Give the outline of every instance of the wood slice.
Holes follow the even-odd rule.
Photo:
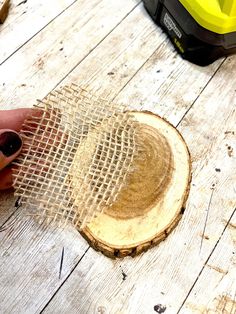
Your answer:
[[[101,214],[95,218],[80,232],[93,248],[112,258],[128,256],[129,255],[134,256],[146,250],[164,240],[179,221],[184,211],[186,201],[188,196],[191,177],[191,164],[189,151],[181,135],[170,123],[156,115],[146,111],[133,113],[143,129],[145,149],[135,168],[136,170],[130,175],[127,186],[121,190],[115,203]]]

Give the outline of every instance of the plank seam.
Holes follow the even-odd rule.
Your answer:
[[[225,61],[226,61],[227,57],[223,59],[223,60],[212,75],[200,92],[196,98],[192,103],[188,109],[186,111],[182,117],[179,121],[176,126],[178,128],[180,124],[192,108],[198,100],[207,87],[215,76]]]
[[[167,37],[162,39],[164,40],[161,42],[160,43],[153,53],[149,56],[146,60],[135,72],[125,84],[116,94],[112,99],[112,101],[122,92],[131,81],[137,74],[149,61],[160,47],[165,41],[168,41],[168,38]],[[157,30],[153,30],[153,32],[155,31]]]
[[[71,270],[70,272],[65,279],[61,284],[56,290],[48,301],[44,306],[42,310],[38,313],[42,314],[55,296],[62,287],[72,274],[78,265],[84,257],[90,248],[90,247],[89,245],[83,254],[78,261]]]
[[[0,225],[0,233],[3,228],[5,231],[5,226],[7,229],[6,223],[7,225],[8,220],[9,222],[13,216],[17,213],[19,213],[19,210],[22,205],[20,203],[16,208],[15,206],[15,210],[9,215],[11,216],[8,216],[4,222]]]
[[[0,61],[0,66],[2,65],[10,58],[16,53],[30,41],[36,36],[50,24],[61,15],[72,6],[79,0],[76,0],[74,1],[68,6],[64,9],[57,15],[44,26],[32,36],[21,45],[13,52],[1,62]]]
[[[126,83],[118,92],[112,99],[112,101],[117,97],[137,74],[149,61],[160,47],[165,41],[169,41],[169,39],[167,37],[163,39],[163,40],[155,50],[149,57],[138,69]],[[200,96],[204,91],[213,78],[216,74],[227,58],[227,56],[220,64],[218,67],[207,82],[206,84],[196,98],[192,103],[185,113],[179,121],[176,127],[180,126],[179,125],[191,109]]]
[[[53,87],[52,91],[53,90],[56,89],[58,86],[59,85],[73,72],[94,50],[108,37],[130,14],[132,12],[141,4],[141,1],[140,1],[122,18],[103,38],[85,55],[66,75]],[[48,95],[51,91],[47,94]]]
[[[220,236],[208,257],[205,262],[197,277],[194,282],[189,291],[187,295],[183,301],[177,313],[178,314],[179,314],[184,305],[192,291],[194,287],[198,281],[206,266],[217,247],[220,241],[229,225],[231,220],[236,212],[236,208],[235,207],[231,215]]]

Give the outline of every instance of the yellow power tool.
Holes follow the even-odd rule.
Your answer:
[[[168,35],[178,52],[186,59],[196,64],[203,66],[210,64],[220,57],[236,53],[236,0],[143,0],[145,7],[153,19]]]

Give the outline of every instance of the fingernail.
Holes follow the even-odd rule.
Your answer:
[[[9,157],[14,154],[20,149],[22,145],[22,141],[18,134],[14,132],[8,131],[5,132],[1,134],[0,135],[0,151],[7,157]]]

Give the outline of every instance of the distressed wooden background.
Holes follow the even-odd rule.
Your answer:
[[[0,27],[0,110],[32,106],[37,98],[42,98],[53,89],[68,82],[84,84],[117,101],[129,104],[138,104],[166,118],[181,131],[190,149],[193,163],[193,179],[186,211],[180,223],[167,239],[158,246],[135,258],[126,258],[122,260],[111,260],[92,250],[78,232],[71,227],[61,229],[50,226],[41,226],[25,216],[22,208],[17,208],[16,200],[10,192],[0,193],[0,314],[23,313],[106,313],[168,313],[236,313],[236,111],[236,56],[222,59],[207,67],[202,68],[184,61],[178,56],[162,31],[155,26],[138,0],[71,0],[29,1],[13,0],[7,20]],[[61,279],[59,273],[61,254],[64,247],[64,258]]]

